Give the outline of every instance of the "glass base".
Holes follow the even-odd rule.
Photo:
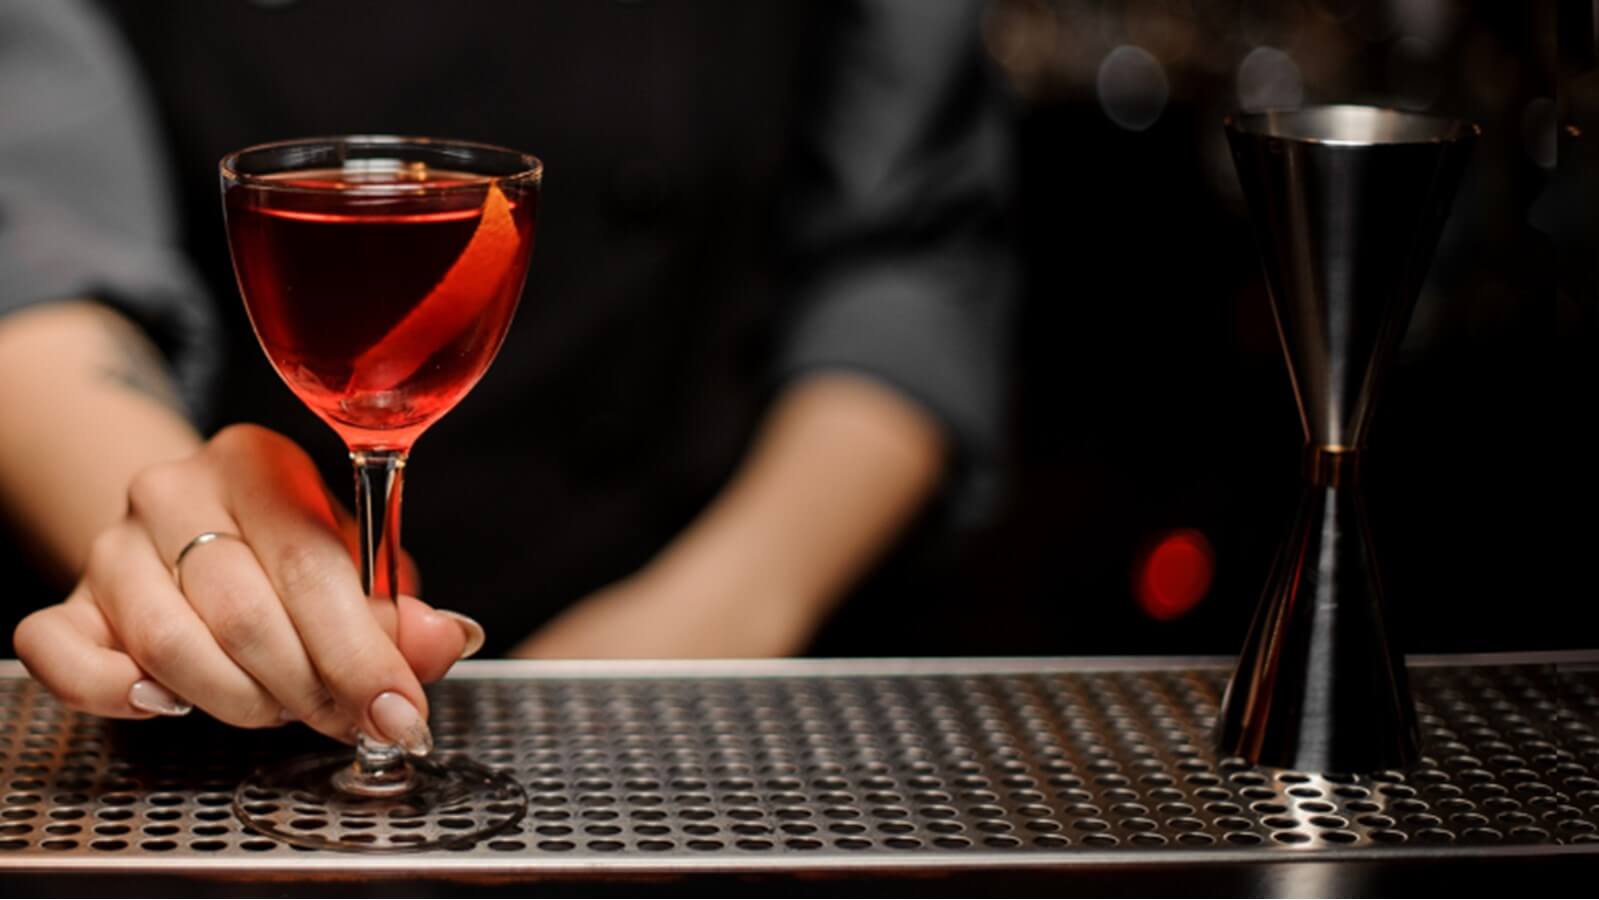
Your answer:
[[[353,753],[340,753],[303,757],[258,770],[240,785],[234,796],[234,812],[244,824],[262,834],[299,847],[350,852],[404,852],[461,847],[506,830],[520,822],[527,809],[526,792],[514,778],[462,757],[410,758],[406,791],[390,796],[363,796],[338,789],[352,767]]]

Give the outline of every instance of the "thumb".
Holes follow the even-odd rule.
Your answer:
[[[396,644],[420,681],[425,683],[440,679],[455,662],[473,654],[483,646],[485,632],[476,621],[453,611],[435,609],[415,597],[401,594],[395,604],[397,619]]]

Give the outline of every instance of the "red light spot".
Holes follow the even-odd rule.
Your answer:
[[[1137,602],[1145,613],[1158,620],[1173,620],[1189,612],[1205,597],[1211,587],[1214,571],[1214,552],[1203,534],[1195,530],[1179,530],[1162,537],[1143,558],[1136,573],[1135,584]]]

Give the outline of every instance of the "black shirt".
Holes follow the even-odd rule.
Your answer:
[[[0,95],[32,115],[0,120],[0,311],[43,299],[92,295],[122,308],[156,334],[210,425],[254,419],[305,444],[336,488],[348,479],[339,441],[279,384],[253,340],[232,282],[219,210],[216,163],[223,153],[260,141],[338,132],[424,134],[489,141],[536,153],[547,165],[537,246],[519,315],[497,363],[473,393],[417,443],[407,486],[406,543],[422,566],[426,598],[481,619],[499,650],[575,599],[641,566],[706,504],[737,463],[767,398],[786,380],[813,369],[850,369],[882,379],[944,422],[960,450],[949,499],[956,510],[979,508],[1000,426],[1000,380],[1010,268],[1003,227],[1009,156],[1005,103],[981,53],[977,4],[965,2],[494,2],[451,4],[373,0],[185,3],[147,0],[94,7],[27,1],[1,10]]]

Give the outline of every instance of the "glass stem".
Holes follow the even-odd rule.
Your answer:
[[[369,596],[392,600],[398,597],[401,498],[406,452],[395,450],[358,450],[350,453],[355,475],[355,513],[359,527],[360,564],[363,588]]]
[[[358,522],[360,565],[363,589],[368,596],[395,601],[399,591],[401,500],[406,453],[398,450],[359,450],[351,452],[355,481],[355,515]],[[335,784],[344,791],[371,796],[384,796],[405,790],[412,775],[403,753],[395,746],[377,741],[358,731],[355,764],[335,779]]]

